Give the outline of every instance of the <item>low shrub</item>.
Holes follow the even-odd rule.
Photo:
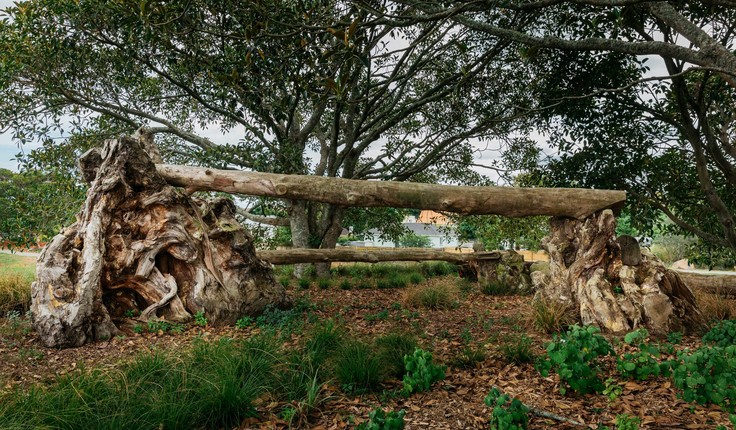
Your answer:
[[[736,403],[736,344],[724,347],[715,346],[711,347],[702,347],[692,352],[684,351],[678,354],[678,364],[674,366],[672,376],[676,387],[683,390],[683,400],[705,404],[716,404],[733,413]]]
[[[340,289],[345,290],[350,290],[354,287],[353,286],[349,279],[344,279],[340,282],[339,287]]]
[[[726,320],[716,323],[702,338],[703,343],[711,344],[717,346],[724,347],[732,345],[736,345],[736,320]]]
[[[561,381],[560,392],[564,395],[570,389],[581,394],[602,391],[605,387],[598,375],[600,371],[599,357],[613,354],[613,349],[610,343],[599,334],[600,330],[593,326],[582,327],[574,324],[563,336],[555,335],[552,342],[547,345],[547,358],[538,362],[538,369],[543,376],[548,376],[550,370],[554,370],[559,376]]]
[[[485,404],[492,409],[490,423],[491,430],[521,430],[527,428],[529,420],[529,408],[516,398],[514,398],[502,392],[494,386],[484,400]]]
[[[626,334],[624,338],[625,343],[636,348],[636,351],[624,353],[622,357],[617,358],[617,369],[622,376],[628,378],[633,378],[639,380],[645,380],[651,377],[657,377],[661,375],[668,376],[670,369],[670,362],[659,363],[660,351],[658,346],[647,343],[646,340],[650,333],[645,329],[639,329]]]
[[[433,383],[444,379],[446,367],[434,364],[432,354],[417,347],[413,354],[404,356],[404,360],[406,371],[403,378],[403,387],[402,394],[409,395],[413,393],[428,391]]]

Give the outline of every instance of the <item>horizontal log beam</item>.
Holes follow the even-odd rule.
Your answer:
[[[157,165],[158,173],[172,185],[183,187],[190,191],[216,191],[266,197],[324,202],[341,206],[410,208],[438,210],[469,215],[500,215],[510,217],[521,217],[541,215],[582,219],[594,213],[607,208],[619,209],[626,200],[625,191],[584,189],[552,188],[481,187],[441,185],[390,181],[369,181],[305,175],[290,175],[222,170],[176,165]]]
[[[680,277],[684,283],[694,291],[700,291],[727,297],[736,297],[736,274],[710,274],[679,270],[674,270]]]
[[[456,263],[462,263],[472,260],[499,260],[502,253],[496,251],[476,253],[456,253],[426,249],[413,249],[361,250],[339,248],[333,249],[299,249],[295,248],[286,250],[257,250],[257,256],[261,259],[276,265],[307,263],[350,262],[365,262],[372,263],[394,261],[446,261]]]

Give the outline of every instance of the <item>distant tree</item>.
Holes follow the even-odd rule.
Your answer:
[[[408,232],[401,236],[397,242],[397,247],[425,248],[430,248],[432,243],[430,238],[426,236],[421,236],[416,234],[412,232]]]

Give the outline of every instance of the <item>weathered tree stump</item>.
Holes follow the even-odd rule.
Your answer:
[[[567,218],[552,218],[550,222],[550,234],[542,243],[550,257],[549,273],[534,275],[534,281],[540,295],[565,303],[578,309],[581,323],[598,325],[602,330],[615,333],[624,332],[640,327],[646,327],[651,333],[660,335],[673,331],[690,331],[702,324],[702,317],[697,307],[694,295],[675,272],[669,271],[659,259],[645,249],[638,250],[624,249],[624,259],[637,265],[627,265],[622,262],[622,243],[625,248],[631,246],[629,238],[617,242],[615,235],[616,222],[612,210],[605,210],[582,220]]]
[[[522,255],[512,250],[495,252],[500,258],[489,259],[483,257],[488,252],[477,252],[469,255],[468,264],[474,276],[480,284],[491,284],[502,285],[509,293],[522,294],[527,294],[531,292],[532,286],[529,267],[525,263]]]
[[[90,186],[85,204],[75,223],[54,238],[42,252],[37,265],[37,280],[32,286],[34,325],[44,345],[51,347],[79,346],[89,341],[109,338],[119,331],[112,321],[130,309],[140,311],[140,319],[162,318],[172,321],[188,321],[194,313],[202,311],[211,323],[234,323],[239,317],[260,313],[269,303],[278,306],[289,303],[284,288],[276,282],[270,265],[256,258],[251,238],[234,218],[235,209],[230,201],[224,199],[208,202],[191,198],[168,184],[157,172],[154,164],[136,139],[123,138],[106,142],[102,150],[91,150],[81,158],[80,167]]]

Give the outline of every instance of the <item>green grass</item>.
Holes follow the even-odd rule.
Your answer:
[[[13,310],[24,312],[29,308],[30,302],[30,286],[35,278],[35,265],[36,261],[35,257],[29,257],[7,254],[0,254],[0,314]]]
[[[375,342],[379,356],[384,364],[387,375],[401,380],[406,371],[404,360],[404,356],[413,353],[417,346],[416,338],[412,335],[403,333],[389,333],[376,339]]]
[[[211,343],[198,340],[188,352],[161,352],[145,353],[118,370],[81,372],[61,377],[48,389],[32,388],[27,392],[16,391],[0,399],[0,428],[17,429],[79,429],[84,428],[113,429],[204,428],[231,428],[240,424],[246,418],[255,414],[254,402],[264,393],[273,389],[271,381],[280,373],[277,349],[274,344],[258,337],[243,343],[225,339]]]
[[[334,367],[335,376],[340,383],[343,390],[349,393],[363,393],[377,390],[380,386],[384,378],[385,372],[385,368],[380,356],[376,352],[372,345],[361,341],[353,341],[343,345],[337,353],[335,360]]]

